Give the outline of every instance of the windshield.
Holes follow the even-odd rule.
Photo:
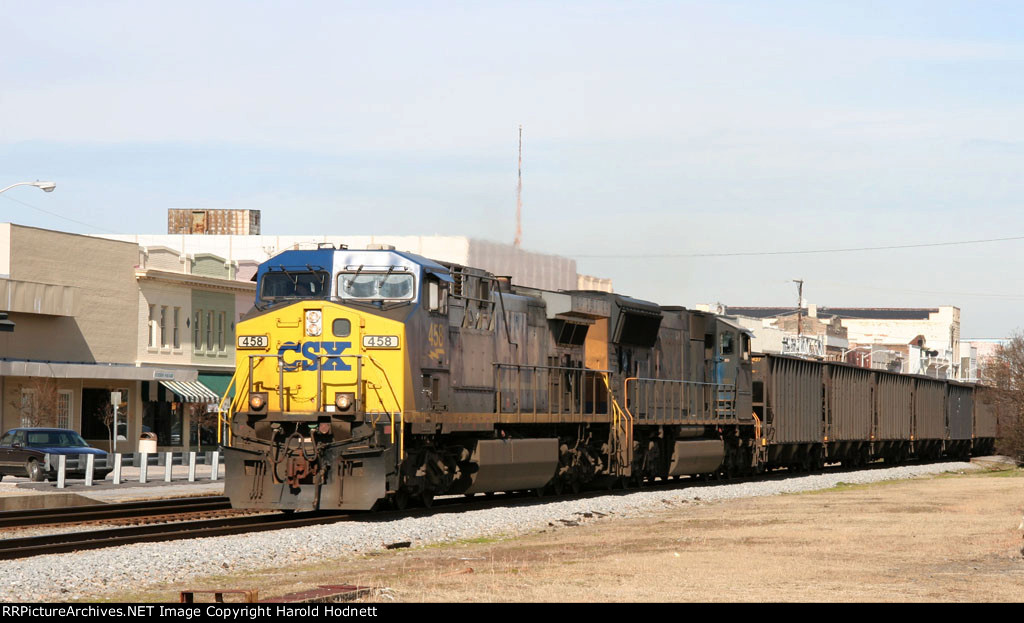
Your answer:
[[[297,298],[326,298],[328,294],[328,273],[321,271],[293,271],[281,270],[266,273],[261,279],[260,299],[266,301]]]
[[[89,447],[87,443],[76,433],[72,431],[27,431],[27,446],[32,447]]]
[[[342,298],[374,300],[405,300],[414,298],[414,276],[409,274],[389,272],[385,273],[352,272],[339,274],[339,283],[338,292]]]

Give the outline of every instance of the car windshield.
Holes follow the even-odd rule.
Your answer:
[[[351,299],[374,300],[406,300],[414,298],[414,276],[410,274],[390,272],[382,273],[358,272],[338,274],[339,285],[338,290],[342,298]]]
[[[89,447],[78,433],[71,431],[27,431],[27,446],[32,447]]]
[[[266,273],[261,279],[260,296],[261,300],[270,302],[285,299],[327,298],[328,294],[328,273],[321,271],[297,271],[281,270]]]

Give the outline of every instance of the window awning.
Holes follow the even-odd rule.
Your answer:
[[[202,383],[197,381],[187,382],[160,381],[160,384],[175,394],[178,399],[182,402],[189,403],[216,403],[220,401],[220,396],[211,390]]]

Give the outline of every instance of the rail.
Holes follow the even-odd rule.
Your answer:
[[[620,465],[631,466],[633,451],[633,417],[629,412],[621,407],[615,398],[610,386],[607,375],[602,375],[606,389],[611,402],[613,417],[613,430],[612,441],[615,446],[614,451]],[[618,443],[620,430],[625,439],[621,447]],[[619,451],[625,448],[624,456],[619,456]],[[622,425],[625,419],[625,426]]]
[[[237,367],[217,407],[218,419],[217,439],[218,445],[224,445],[225,437],[228,445],[230,447],[231,439],[230,423],[234,413],[238,410],[234,407],[240,398],[236,385],[238,374]],[[225,415],[224,405],[231,393],[232,387],[235,387],[236,394],[232,400],[228,402],[228,409]]]
[[[339,361],[348,358],[357,360],[355,390],[357,404],[363,404],[364,395],[362,379],[362,361],[363,355],[347,354],[318,354],[316,363],[317,381],[316,396],[311,400],[315,405],[317,413],[324,410],[326,389],[323,382],[323,372],[325,360],[338,359]],[[278,382],[277,390],[278,398],[278,410],[286,411],[284,378],[285,366],[282,353],[271,353],[269,354],[255,354],[249,355],[248,377],[248,394],[252,394],[254,390],[254,368],[260,364],[256,361],[271,358],[277,360]],[[335,383],[331,385],[346,386],[352,383]],[[300,370],[287,370],[291,372]],[[291,392],[287,392],[290,397]]]
[[[606,389],[608,371],[574,367],[546,366],[494,363],[494,385],[496,389],[496,413],[507,413],[541,415],[566,415],[571,417],[594,416],[603,415],[611,418],[613,413],[611,392]]]
[[[381,373],[395,403],[395,410],[390,412],[384,411],[390,417],[391,429],[391,435],[390,440],[393,445],[395,442],[395,413],[398,413],[398,443],[399,447],[397,455],[398,462],[402,462],[404,455],[404,418],[400,402],[384,367],[379,364],[372,356],[367,355],[370,361]],[[378,399],[383,408],[385,403],[378,393]],[[375,425],[377,420],[373,420]],[[375,387],[375,391],[379,388]]]
[[[633,416],[635,420],[647,423],[674,422],[681,420],[704,421],[717,421],[736,417],[736,386],[732,384],[706,383],[690,381],[631,377],[624,380],[624,409]]]

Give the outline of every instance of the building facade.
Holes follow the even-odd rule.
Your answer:
[[[0,332],[0,426],[4,430],[28,424],[74,428],[96,447],[133,451],[140,433],[165,431],[160,446],[182,448],[202,435],[190,435],[189,411],[197,411],[197,421],[207,422],[208,403],[215,402],[234,369],[234,328],[239,308],[251,306],[255,284],[234,280],[236,266],[215,257],[188,257],[168,249],[143,249],[133,243],[0,223],[0,307],[15,324],[14,332]],[[151,404],[161,402],[183,414],[177,422],[160,420]]]
[[[755,331],[755,349],[760,345],[767,348],[766,352],[784,352],[844,361],[859,366],[946,378],[966,379],[971,372],[963,367],[960,355],[960,309],[954,306],[931,308],[864,308],[809,306],[798,311],[795,307],[748,307],[717,305],[697,305],[698,309],[706,309],[743,319],[747,326]],[[758,343],[756,323],[760,320],[765,343]],[[782,342],[782,348],[777,351],[771,350],[775,342]]]

